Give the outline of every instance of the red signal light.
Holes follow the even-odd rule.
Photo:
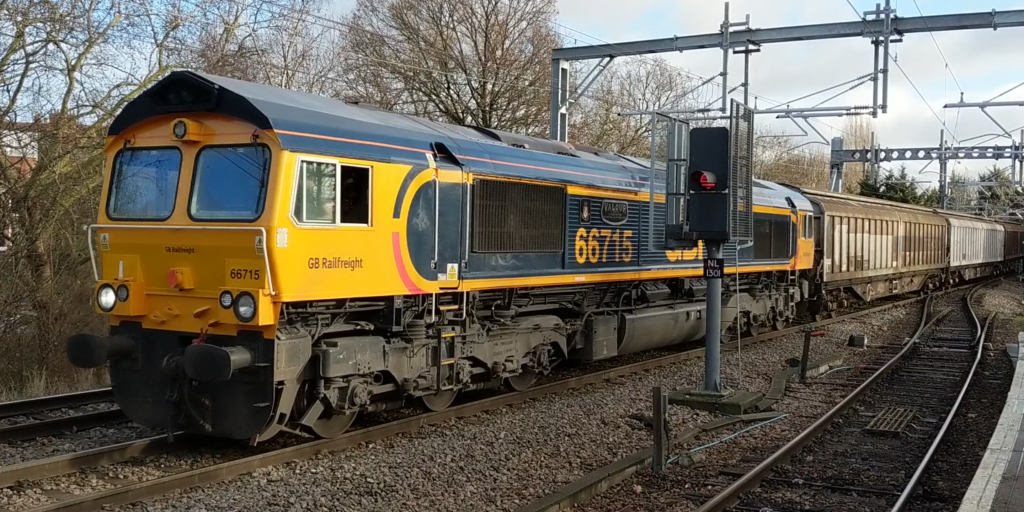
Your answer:
[[[709,191],[714,189],[717,183],[716,178],[714,174],[706,171],[696,171],[691,174],[691,180],[697,183],[702,188]]]

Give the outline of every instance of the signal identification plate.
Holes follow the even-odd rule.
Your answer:
[[[705,258],[703,261],[703,274],[705,279],[719,279],[723,278],[724,266],[724,258]]]

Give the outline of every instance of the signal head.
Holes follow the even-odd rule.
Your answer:
[[[712,191],[716,190],[717,180],[714,173],[707,171],[695,171],[690,173],[691,190],[698,191]]]

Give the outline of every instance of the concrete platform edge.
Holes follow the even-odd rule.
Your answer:
[[[991,510],[1007,466],[1012,457],[1014,448],[1024,413],[1024,364],[1016,364],[1024,346],[1024,336],[1019,335],[1016,347],[1008,344],[1008,352],[1014,360],[1015,369],[1012,384],[999,420],[982,460],[970,485],[962,500],[959,512],[985,512]]]

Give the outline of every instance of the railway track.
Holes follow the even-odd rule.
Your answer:
[[[757,510],[902,511],[910,501],[959,407],[980,361],[989,321],[981,322],[971,303],[972,296],[987,282],[972,288],[963,299],[950,304],[948,299],[929,299],[917,333],[907,344],[889,349],[891,355],[861,369],[874,373],[846,398],[789,443],[762,461],[701,506],[696,512],[715,512],[727,510]]]
[[[128,422],[127,418],[120,409],[107,410],[47,418],[20,424],[0,427],[0,442],[11,442],[24,441],[71,432],[75,432],[105,425],[109,425]]]
[[[52,411],[63,409],[73,409],[113,401],[112,388],[103,388],[95,390],[0,403],[0,420],[7,420],[0,424],[0,443],[16,442],[90,429],[101,426],[127,422],[125,415],[117,408],[107,410],[87,411],[75,414],[53,414]],[[22,417],[23,421],[11,420]]]
[[[195,469],[176,471],[144,481],[130,481],[96,493],[79,496],[60,496],[55,502],[30,510],[37,511],[98,510],[105,505],[123,504],[158,496],[176,490],[218,482],[258,469],[312,456],[323,451],[338,450],[416,430],[420,427],[503,407],[553,393],[558,393],[618,377],[673,364],[703,356],[704,348],[697,348],[598,371],[537,386],[522,392],[512,392],[452,407],[440,412],[426,413],[352,431],[336,439],[308,441],[262,452]],[[102,466],[125,461],[135,457],[168,452],[190,445],[198,440],[182,435],[172,446],[161,437],[155,437],[75,454],[27,462],[0,470],[0,487],[16,485],[15,489],[28,489],[41,479],[65,474],[95,466]],[[921,301],[920,297],[887,302],[871,308],[864,308],[846,315],[814,322],[814,326],[822,326],[851,319],[886,309]],[[807,326],[803,324],[741,340],[743,347],[798,332]],[[723,350],[736,350],[738,342],[723,343]]]
[[[110,387],[100,389],[28,399],[8,402],[0,402],[0,419],[4,419],[19,416],[25,416],[50,410],[83,406],[112,401],[113,393]]]

